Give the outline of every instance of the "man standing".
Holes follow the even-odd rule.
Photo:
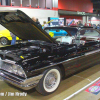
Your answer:
[[[32,19],[41,29],[42,27],[42,26],[38,20],[39,19],[37,19],[34,17],[32,17]]]
[[[47,25],[46,21],[43,21],[43,29],[46,27],[48,27],[48,23]]]
[[[83,26],[83,24],[81,22],[80,20],[78,26]]]
[[[14,45],[16,42],[16,35],[14,35],[11,31],[10,34],[12,38],[11,45]]]

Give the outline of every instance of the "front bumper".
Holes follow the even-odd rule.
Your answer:
[[[4,79],[3,80],[13,85],[18,87],[19,88],[20,88],[24,90],[28,90],[33,88],[36,87],[39,82],[40,79],[42,78],[43,74],[30,78],[24,79],[19,78],[7,72],[1,70],[0,72],[0,76]]]

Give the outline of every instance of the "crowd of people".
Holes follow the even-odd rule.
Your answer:
[[[69,25],[72,26],[83,26],[82,22],[80,21],[79,21],[75,23],[75,21],[74,21]]]
[[[95,29],[99,30],[100,32],[100,24],[96,24],[98,25],[90,23],[86,23],[83,25],[81,21],[79,21],[75,23],[75,21],[71,21],[73,22],[68,26],[90,26],[94,28]]]

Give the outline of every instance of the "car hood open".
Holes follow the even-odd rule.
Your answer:
[[[4,26],[6,28],[11,32],[20,38],[24,40],[40,40],[45,41],[51,43],[56,43],[54,39],[50,37],[48,33],[46,32],[40,27],[28,16],[23,12],[19,10],[10,10],[6,11],[0,11],[0,24]]]

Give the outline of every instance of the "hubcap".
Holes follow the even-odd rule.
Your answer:
[[[57,78],[58,78],[56,73],[54,72],[52,72],[48,74],[45,80],[45,84],[46,88],[50,89],[54,87],[57,82]]]
[[[7,44],[7,40],[6,39],[2,39],[1,42],[2,45],[6,45]]]

